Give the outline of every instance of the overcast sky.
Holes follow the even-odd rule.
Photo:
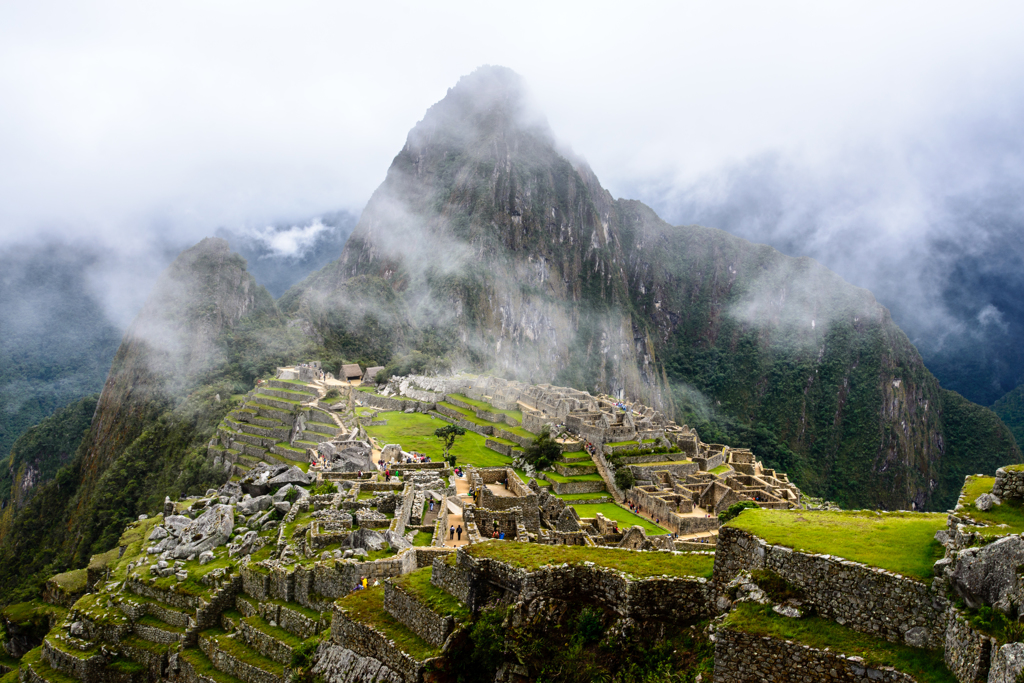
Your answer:
[[[126,263],[137,256],[137,277],[147,278],[146,256],[227,229],[253,228],[341,209],[360,211],[405,140],[406,133],[458,78],[484,63],[507,65],[525,76],[557,136],[585,158],[614,195],[646,200],[673,222],[716,220],[754,240],[783,244],[821,259],[855,283],[874,287],[884,276],[864,260],[887,249],[910,249],[932,234],[953,229],[943,202],[1002,184],[1001,202],[1020,194],[1024,68],[1024,2],[531,3],[145,2],[0,2],[0,247],[44,236],[104,246]],[[741,220],[722,209],[749,193],[752,182],[764,194]],[[123,289],[124,281],[114,277],[104,286]]]

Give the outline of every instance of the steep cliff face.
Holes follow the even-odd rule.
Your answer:
[[[785,448],[775,464],[792,472],[803,489],[854,505],[945,507],[956,496],[964,468],[985,470],[1022,457],[997,419],[982,439],[969,440],[944,422],[945,413],[961,411],[963,399],[942,391],[911,343],[869,292],[854,287],[810,259],[794,259],[719,231],[695,226],[672,227],[639,202],[611,198],[585,163],[559,148],[545,122],[528,105],[520,77],[505,69],[485,67],[462,79],[411,132],[338,259],[289,292],[281,304],[329,346],[346,343],[381,326],[407,347],[447,355],[455,361],[534,381],[549,381],[638,398],[683,417],[722,416],[771,429]],[[371,298],[352,296],[354,283],[373,283]]]
[[[230,251],[225,239],[208,238],[181,254],[162,274],[142,310],[127,332],[117,352],[102,392],[85,449],[83,461],[83,504],[96,479],[116,456],[140,434],[144,426],[193,387],[198,378],[224,362],[224,348],[217,343],[218,337],[248,316],[262,314],[275,318],[278,314],[272,298],[247,272],[245,260]]]

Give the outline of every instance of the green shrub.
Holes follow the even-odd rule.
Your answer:
[[[552,464],[561,454],[561,447],[551,436],[549,427],[545,426],[532,443],[525,447],[524,452],[524,459],[538,470],[542,470],[550,468]]]
[[[758,507],[756,503],[752,501],[743,501],[732,504],[725,512],[719,513],[719,520],[723,523],[730,521],[739,515],[743,510]]]
[[[323,495],[334,494],[336,491],[336,487],[334,483],[330,481],[324,481],[311,488],[310,492],[313,495]]]
[[[336,389],[331,389],[324,395],[324,400],[331,400],[336,399],[341,397],[340,391]]]
[[[633,487],[635,484],[635,477],[631,469],[628,467],[623,466],[616,469],[615,474],[615,483],[618,488],[622,490],[626,490]]]

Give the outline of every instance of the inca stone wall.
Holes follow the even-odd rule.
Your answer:
[[[333,615],[331,630],[331,640],[339,647],[348,649],[367,657],[375,659],[407,681],[420,681],[425,665],[402,651],[382,633],[368,626],[352,620],[344,609],[335,605]]]
[[[865,665],[861,659],[805,646],[786,641],[728,630],[720,630],[714,634],[715,656],[714,683],[785,683],[798,682],[817,683],[823,681],[857,683],[916,683],[916,679],[906,674],[884,668],[877,669]]]
[[[993,643],[992,639],[971,628],[966,619],[954,609],[945,633],[945,663],[958,681],[966,682],[987,681]]]
[[[992,493],[996,496],[1003,498],[1024,498],[1024,470],[1020,470],[1003,468],[996,469],[996,475]]]
[[[384,609],[396,619],[406,625],[426,642],[436,647],[441,647],[454,629],[455,623],[453,617],[439,615],[423,605],[389,580],[385,582],[384,603]]]
[[[825,555],[809,555],[780,546],[773,546],[743,531],[727,526],[721,528],[716,550],[714,574],[716,586],[722,587],[742,570],[770,569],[802,590],[806,601],[814,606],[820,615],[856,630],[879,636],[888,641],[921,647],[938,648],[944,646],[948,600],[923,583],[883,570]]]

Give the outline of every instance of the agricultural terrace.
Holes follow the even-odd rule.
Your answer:
[[[432,461],[442,462],[443,448],[442,440],[434,436],[434,430],[449,424],[443,420],[420,413],[381,412],[378,419],[387,420],[387,425],[366,427],[366,432],[382,443],[400,444],[405,451],[416,451],[429,456]],[[511,458],[485,447],[485,437],[467,430],[466,434],[457,438],[451,450],[452,454],[456,456],[458,464],[480,467],[497,467],[511,464]]]
[[[876,668],[886,666],[911,675],[920,683],[956,683],[956,679],[946,667],[941,650],[931,651],[900,644],[893,644],[876,637],[849,629],[830,620],[815,616],[808,616],[798,619],[789,618],[773,612],[770,605],[761,605],[750,603],[740,603],[724,620],[722,628],[799,643],[806,646],[821,649],[830,649],[849,657],[856,656],[862,657],[866,665]]]
[[[936,513],[841,511],[764,510],[755,508],[746,510],[728,524],[758,537],[771,544],[789,547],[799,551],[816,554],[829,554],[894,572],[927,582],[933,575],[933,563],[943,556],[943,546],[933,538],[936,532],[946,527],[947,515]]]
[[[529,570],[535,570],[545,565],[594,563],[599,566],[615,569],[639,578],[661,575],[711,578],[714,558],[712,554],[647,552],[601,547],[546,545],[506,541],[487,541],[467,546],[463,549],[473,557],[494,559]]]
[[[960,503],[964,508],[957,511],[957,515],[969,518],[977,522],[988,526],[971,529],[983,536],[990,537],[1024,533],[1024,501],[1017,499],[1004,499],[1000,505],[993,505],[987,512],[977,508],[976,503],[977,498],[986,493],[991,493],[996,479],[990,476],[970,476],[966,480],[961,493]]]

